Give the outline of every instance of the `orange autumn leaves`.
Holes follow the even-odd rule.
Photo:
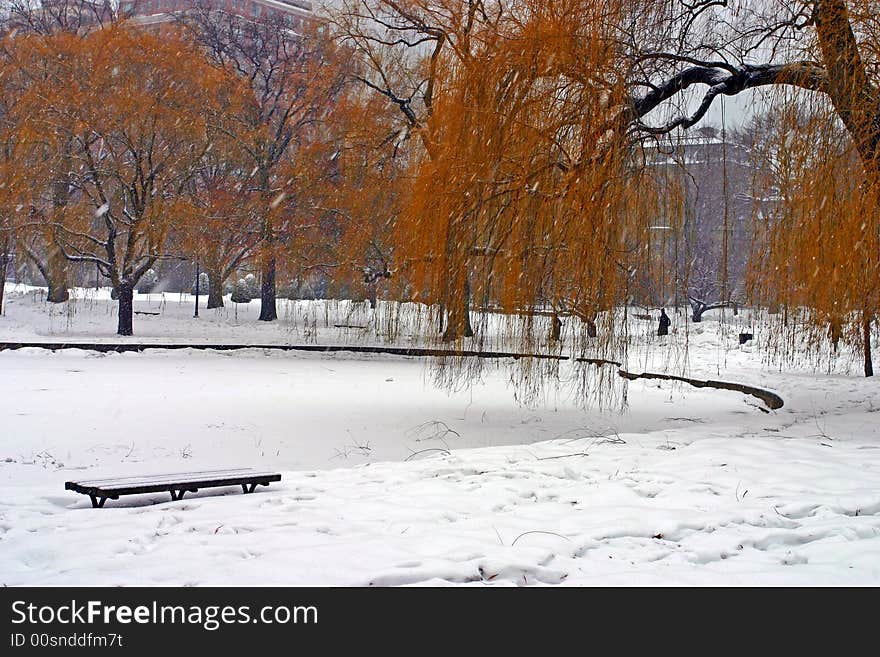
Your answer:
[[[457,308],[469,302],[521,313],[536,310],[571,313],[593,322],[598,313],[625,302],[630,278],[643,257],[647,226],[657,200],[630,160],[625,133],[616,122],[623,105],[624,87],[612,31],[621,11],[612,3],[595,4],[572,1],[543,4],[493,25],[480,22],[468,27],[469,53],[451,47],[437,65],[435,101],[423,131],[424,149],[406,212],[402,215],[396,235],[417,291],[425,301],[443,303],[452,322]],[[536,337],[525,332],[526,342]]]
[[[297,56],[278,64],[287,77],[270,80],[262,95],[241,70],[206,57],[206,51],[173,28],[150,32],[118,23],[83,35],[61,32],[45,35],[20,33],[5,35],[2,45],[2,71],[9,109],[4,111],[3,135],[14,147],[14,157],[3,170],[18,174],[16,232],[22,238],[29,232],[45,233],[47,242],[58,244],[69,261],[95,264],[116,290],[129,291],[160,258],[199,259],[212,277],[214,293],[242,261],[281,256],[279,271],[294,273],[310,267],[354,268],[336,248],[345,235],[360,236],[351,213],[335,212],[335,227],[325,216],[341,204],[364,216],[368,211],[349,198],[356,187],[377,194],[377,177],[350,186],[346,180],[358,159],[351,153],[369,154],[370,145],[386,140],[374,123],[383,113],[356,99],[360,86],[347,84],[334,49],[303,38]],[[121,313],[119,332],[131,332],[130,317],[124,327]],[[272,240],[265,239],[270,222]]]
[[[11,125],[19,142],[25,146],[30,182],[38,191],[62,180],[70,186],[70,198],[61,213],[51,218],[69,257],[96,259],[116,287],[135,276],[145,262],[160,254],[172,223],[186,221],[193,211],[181,192],[212,143],[212,119],[244,100],[241,88],[234,76],[208,64],[196,49],[172,33],[160,35],[113,25],[84,36],[61,32],[50,35],[17,34],[4,40],[5,67],[18,82],[20,93]],[[33,206],[40,206],[40,198],[32,198]]]
[[[880,312],[880,181],[871,176],[846,133],[823,104],[786,104],[772,116],[772,127],[765,140],[757,144],[752,155],[759,161],[764,178],[757,193],[774,199],[756,219],[758,234],[750,281],[753,299],[774,307],[782,304],[787,310],[783,332],[790,342],[794,330],[816,350],[830,339],[836,351],[839,341],[865,348],[865,330]],[[775,347],[783,352],[787,346],[783,341]]]

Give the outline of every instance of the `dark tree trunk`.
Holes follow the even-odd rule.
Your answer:
[[[376,283],[372,283],[367,285],[367,293],[370,309],[376,309],[377,305],[377,287]]]
[[[57,243],[58,228],[53,228],[47,245],[48,249],[47,264],[47,301],[54,303],[66,302],[69,298],[68,283],[68,262],[61,247]],[[62,214],[64,209],[68,204],[70,195],[67,177],[56,179],[52,186],[53,220],[59,224],[63,222]],[[62,157],[68,168],[70,165],[70,143],[64,143],[62,150]]]
[[[842,325],[840,319],[836,317],[832,317],[829,324],[829,336],[832,343],[833,350],[836,354],[838,352],[839,342],[842,336]]]
[[[133,335],[133,285],[129,282],[122,282],[118,287],[118,326],[117,335],[128,336]]]
[[[462,308],[462,333],[464,337],[470,338],[474,336],[474,332],[470,320],[469,304],[470,299],[469,294]]]
[[[871,315],[865,314],[862,324],[863,336],[864,371],[866,377],[870,377],[874,375],[873,368],[871,346]]]
[[[265,264],[262,271],[261,292],[261,309],[259,319],[261,321],[274,321],[277,319],[276,298],[276,261],[273,255]]]
[[[702,321],[702,315],[707,311],[728,307],[732,307],[736,315],[738,311],[736,303],[729,300],[712,303],[707,303],[703,301],[694,299],[689,300],[692,310],[692,321],[698,323]]]
[[[223,294],[223,275],[217,270],[209,269],[207,272],[209,284],[209,289],[206,309],[212,309],[224,307]]]
[[[9,245],[8,246],[8,240],[4,245],[0,246],[0,315],[2,315],[6,280],[7,276],[8,258],[7,254]]]
[[[585,318],[584,321],[587,326],[587,336],[591,338],[596,338],[598,335],[597,325],[593,319]]]
[[[549,338],[551,342],[556,342],[560,340],[561,335],[562,323],[557,313],[553,313],[551,320],[550,333]]]
[[[450,305],[447,315],[447,320],[445,329],[443,333],[442,340],[446,342],[452,342],[462,337],[473,337],[474,334],[470,323],[469,310],[465,304],[458,303]]]
[[[65,285],[58,285],[50,280],[47,295],[47,301],[54,303],[61,303],[66,302],[69,298],[69,291]]]
[[[457,300],[453,299],[448,305],[446,328],[441,339],[445,342],[453,342],[462,337],[473,337],[474,333],[470,321],[469,307],[470,305],[470,288],[469,283],[465,279],[463,297]]]
[[[827,76],[825,90],[842,122],[850,134],[870,177],[876,173],[878,151],[880,147],[880,138],[877,131],[878,115],[874,89],[854,31],[846,0],[823,0],[814,4],[813,15],[817,38]]]
[[[47,301],[54,303],[61,303],[65,302],[69,299],[68,280],[68,263],[61,249],[51,242],[48,247],[48,254],[46,272],[46,281],[48,289],[47,296]]]

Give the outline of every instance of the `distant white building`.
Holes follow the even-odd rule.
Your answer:
[[[292,21],[294,27],[302,28],[307,23],[315,18],[312,2],[308,0],[203,0],[199,4],[247,18],[262,19],[284,16]],[[119,0],[119,16],[136,20],[141,23],[162,22],[169,19],[171,14],[188,11],[196,4],[190,0]]]
[[[663,291],[654,291],[657,296],[681,300],[685,293],[714,300],[721,297],[739,299],[743,298],[746,269],[753,244],[757,200],[752,193],[757,172],[749,148],[738,140],[723,139],[718,129],[704,128],[694,134],[686,133],[646,143],[641,152],[642,163],[654,172],[661,186],[682,194],[681,203],[675,216],[659,216],[653,223],[653,244],[658,256],[668,267]]]
[[[118,18],[126,18],[146,26],[171,21],[174,14],[185,12],[197,5],[223,11],[229,14],[257,20],[283,17],[292,23],[292,27],[301,29],[317,17],[311,0],[199,0],[195,3],[191,0],[43,0],[38,3],[32,3],[28,0],[16,0],[10,11],[10,17],[5,23],[8,28],[41,31],[60,29],[87,30],[97,25],[107,24]]]

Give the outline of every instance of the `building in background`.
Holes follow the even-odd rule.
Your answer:
[[[256,20],[278,18],[284,17],[289,20],[294,28],[302,28],[311,20],[315,18],[312,2],[305,0],[200,0],[198,4],[239,16]],[[143,24],[169,21],[173,14],[187,11],[197,4],[189,0],[120,0],[118,12],[120,17],[129,18]]]
[[[756,170],[748,148],[735,134],[722,137],[721,131],[705,126],[697,131],[669,137],[658,143],[648,143],[643,150],[645,164],[652,170],[661,192],[673,198],[666,215],[657,217],[651,226],[652,238],[650,247],[654,253],[656,264],[646,291],[654,302],[645,305],[682,305],[691,297],[710,303],[725,301],[742,301],[745,297],[746,272],[753,243],[753,221],[756,211],[756,201],[752,191]]]
[[[69,0],[46,0],[36,3],[31,0],[8,0],[6,10],[7,14],[2,22],[2,29],[28,30],[44,33],[60,29],[71,31],[88,30],[120,18],[129,19],[143,25],[159,24],[173,20],[174,16],[197,7],[206,7],[253,20],[268,20],[284,18],[295,29],[301,29],[316,17],[312,2],[308,0]]]

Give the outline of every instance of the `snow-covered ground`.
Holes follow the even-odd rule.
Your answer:
[[[785,407],[768,413],[756,399],[736,393],[641,380],[628,385],[624,412],[583,410],[571,388],[562,387],[530,407],[517,404],[506,362],[489,363],[474,387],[453,392],[433,387],[427,360],[374,355],[275,352],[259,349],[230,352],[184,350],[118,354],[33,349],[0,352],[0,584],[265,584],[364,585],[473,583],[599,585],[880,584],[880,397],[877,380],[863,379],[845,363],[832,372],[767,366],[755,345],[737,345],[738,321],[729,318],[679,330],[648,348],[634,349],[630,369],[680,372],[685,352],[690,376],[726,379],[770,388],[784,397]],[[381,330],[338,328],[334,324],[367,325],[370,317],[363,305],[284,302],[278,324],[256,322],[257,303],[192,317],[191,299],[151,296],[137,299],[136,309],[162,314],[135,316],[135,340],[273,343],[381,341]],[[212,489],[171,503],[168,495],[129,496],[93,510],[87,498],[64,490],[64,480],[122,474],[230,467],[264,467],[282,472],[283,480],[248,496],[233,489]],[[49,309],[36,291],[9,288],[0,340],[111,341],[116,327],[112,304],[100,294]],[[560,376],[573,379],[572,364],[562,363]]]

